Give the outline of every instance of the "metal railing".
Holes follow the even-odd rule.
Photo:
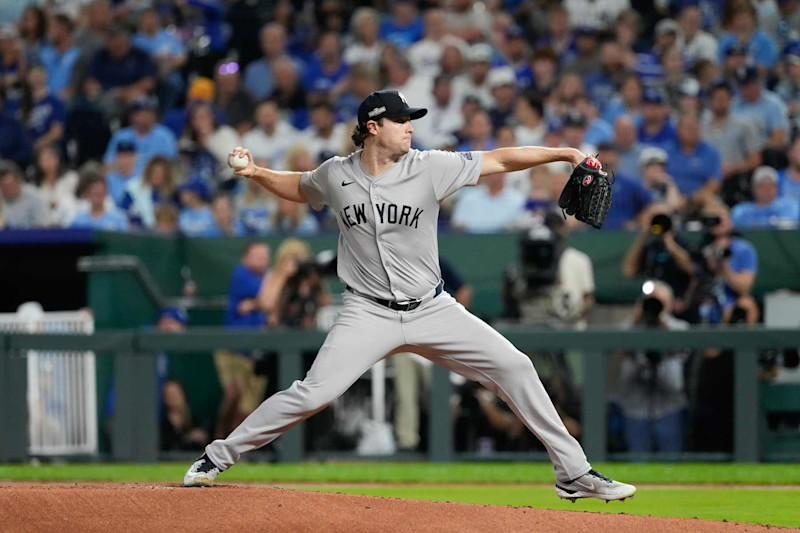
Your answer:
[[[119,460],[149,462],[158,460],[157,380],[156,352],[163,351],[171,354],[205,352],[217,349],[242,350],[268,349],[278,353],[278,386],[281,390],[303,376],[302,352],[319,350],[326,333],[303,331],[233,331],[222,328],[193,328],[184,333],[168,333],[140,330],[103,331],[90,336],[5,334],[0,339],[0,461],[21,460],[26,457],[26,350],[93,350],[99,357],[109,353],[115,358],[116,408],[112,429],[112,458]],[[583,354],[584,383],[582,401],[583,447],[592,461],[606,460],[606,407],[607,355],[618,350],[647,350],[722,348],[734,350],[734,461],[751,462],[759,460],[759,412],[758,349],[800,347],[800,330],[755,328],[719,327],[676,332],[657,330],[592,330],[580,332],[544,331],[519,328],[506,328],[499,331],[522,351],[533,352],[572,350]],[[448,370],[435,366],[430,397],[428,458],[443,463],[453,458],[453,428],[448,402],[452,391]],[[297,461],[303,458],[303,423],[282,435],[277,453],[280,461]]]

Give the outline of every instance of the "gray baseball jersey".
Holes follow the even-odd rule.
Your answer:
[[[338,274],[357,293],[345,292],[338,316],[306,377],[267,399],[226,438],[216,440],[206,447],[206,453],[216,466],[224,470],[235,464],[243,453],[263,446],[326,406],[343,393],[373,364],[395,353],[413,352],[479,383],[503,399],[528,428],[543,442],[554,465],[557,480],[566,482],[585,474],[591,468],[578,442],[567,431],[540,380],[529,357],[517,350],[508,340],[472,314],[445,292],[437,295],[433,290],[440,280],[437,237],[439,202],[463,186],[477,183],[484,158],[481,152],[454,153],[411,150],[383,173],[373,178],[361,167],[360,152],[328,160],[314,171],[302,174],[300,186],[313,207],[331,206],[336,214],[341,233],[339,241]],[[385,300],[423,299],[417,308],[407,311],[396,311],[375,301],[375,297]]]
[[[482,152],[452,152],[411,150],[382,174],[372,177],[363,168],[359,150],[347,157],[332,157],[314,171],[301,174],[301,188],[315,210],[329,204],[337,216],[340,233],[338,248],[338,275],[343,282],[359,292],[384,299],[402,301],[421,297],[437,284],[441,276],[438,258],[437,226],[440,201],[466,185],[475,185],[479,178],[483,157]]]

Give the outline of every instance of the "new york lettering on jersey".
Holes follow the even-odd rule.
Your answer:
[[[398,205],[391,203],[380,203],[375,205],[378,215],[378,223],[383,224],[394,224],[403,225],[417,229],[419,228],[420,215],[425,211],[423,209],[406,205]],[[348,230],[352,227],[367,222],[365,203],[345,206],[339,213],[340,218]]]

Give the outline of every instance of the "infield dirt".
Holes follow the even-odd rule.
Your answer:
[[[618,533],[661,532],[764,532],[784,529],[750,524],[689,519],[582,512],[470,504],[421,501],[342,494],[311,492],[235,484],[227,484],[205,489],[188,489],[172,484],[120,483],[15,483],[0,483],[0,530],[6,532],[71,531],[212,531],[216,533],[231,531],[311,532],[320,530],[341,532],[396,531],[433,532],[540,531],[569,533],[611,531]]]

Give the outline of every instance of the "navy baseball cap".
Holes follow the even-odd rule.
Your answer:
[[[392,90],[374,91],[363,100],[358,109],[358,123],[363,126],[370,120],[378,120],[382,118],[397,118],[405,116],[409,116],[412,120],[421,118],[427,114],[427,109],[423,108],[413,108],[409,106],[407,101],[400,91]]]
[[[750,83],[759,80],[759,75],[757,67],[751,65],[747,65],[738,68],[735,73],[736,78],[738,82],[742,85]]]
[[[117,152],[137,152],[137,147],[135,143],[131,141],[120,141],[117,146]]]
[[[654,87],[646,87],[643,92],[642,99],[643,103],[648,103],[663,104],[664,100],[663,96],[660,90]]]
[[[156,320],[156,322],[160,321],[163,318],[171,318],[183,324],[184,325],[188,325],[189,320],[188,315],[184,309],[180,307],[166,307],[161,309]]]

